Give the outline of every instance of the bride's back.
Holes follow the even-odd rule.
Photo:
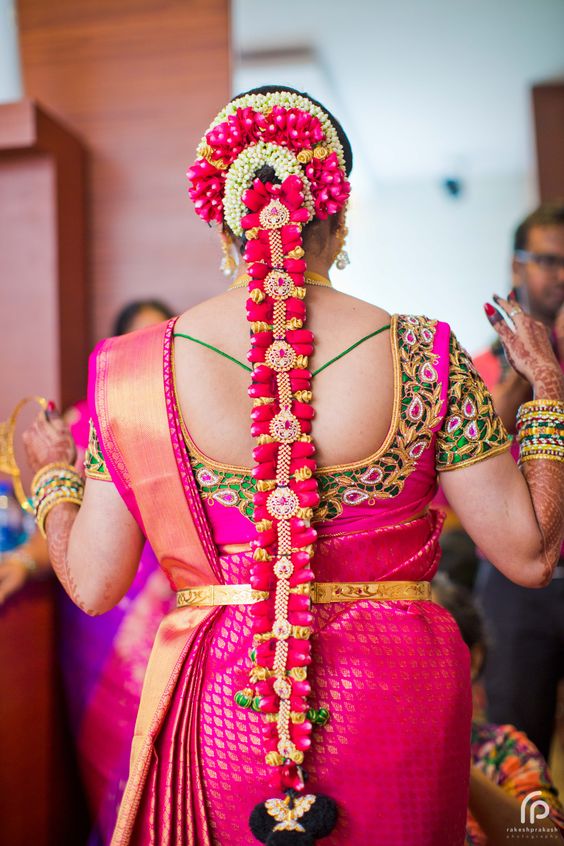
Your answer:
[[[393,361],[390,332],[386,330],[364,342],[314,377],[312,384],[316,416],[314,425],[318,465],[323,466],[354,461],[370,455],[383,443],[390,425],[394,393]],[[251,467],[254,442],[250,434],[250,414],[252,403],[247,394],[250,374],[231,360],[197,343],[178,336],[174,349],[177,394],[184,421],[193,439],[202,452],[219,461],[239,466]],[[308,313],[307,326],[315,334],[315,350],[309,366],[314,371],[365,336],[390,323],[390,315],[382,309],[333,289],[308,285],[307,302]],[[205,301],[181,315],[174,332],[190,335],[219,349],[248,366],[249,330],[245,306],[247,290],[235,289]]]

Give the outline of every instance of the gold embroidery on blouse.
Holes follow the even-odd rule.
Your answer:
[[[315,515],[316,521],[332,519],[342,513],[344,505],[373,505],[378,500],[392,498],[401,493],[406,480],[416,467],[418,461],[432,442],[434,429],[439,425],[442,405],[441,387],[436,366],[438,355],[432,352],[437,322],[424,317],[400,316],[397,323],[397,345],[401,369],[401,382],[395,393],[401,397],[399,422],[395,430],[392,444],[380,457],[363,462],[360,467],[350,470],[343,466],[339,475],[319,473],[318,478],[321,501]]]
[[[511,446],[511,440],[500,418],[495,412],[491,396],[469,355],[459,343],[455,335],[451,332],[449,362],[449,375],[448,408],[443,425],[437,436],[436,457],[437,470],[446,471],[465,467],[506,450]]]
[[[90,478],[107,481],[111,481],[111,476],[107,469],[105,459],[101,449],[96,431],[92,420],[90,420],[89,441],[85,456],[84,463],[85,475]]]

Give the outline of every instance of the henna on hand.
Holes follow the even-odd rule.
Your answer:
[[[22,435],[27,458],[32,470],[36,472],[48,464],[55,462],[61,462],[73,465],[76,459],[76,447],[69,428],[57,412],[52,411],[47,413],[41,412],[31,426]]]
[[[522,471],[528,486],[537,520],[543,541],[543,551],[545,562],[541,587],[550,583],[554,569],[559,560],[564,536],[564,462],[548,460],[540,458],[523,462]]]
[[[508,360],[515,371],[528,380],[533,387],[535,396],[540,399],[564,400],[564,379],[560,365],[554,354],[545,325],[521,310],[514,300],[510,302],[494,295],[495,303],[513,320],[515,331],[505,322],[501,314],[488,303],[484,308],[489,320],[501,340]],[[564,462],[536,458],[522,463],[522,471],[528,486],[542,541],[542,550],[545,563],[541,586],[548,584],[559,558],[564,537]]]
[[[542,322],[536,320],[524,311],[515,303],[494,295],[494,299],[498,307],[510,317],[514,325],[514,330],[506,323],[501,314],[488,303],[485,307],[486,313],[502,344],[508,361],[512,368],[532,385],[536,395],[540,396],[539,387],[551,391],[550,398],[560,398],[560,392],[564,398],[564,380],[560,366],[554,354],[546,327]]]
[[[87,607],[82,599],[68,562],[68,549],[72,528],[78,513],[78,506],[69,503],[61,502],[55,506],[47,516],[45,524],[49,555],[54,572],[68,595],[79,608],[90,616],[95,616],[101,613]]]

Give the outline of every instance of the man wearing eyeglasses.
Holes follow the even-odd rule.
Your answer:
[[[526,733],[547,759],[554,731],[558,684],[564,677],[564,549],[551,584],[544,588],[531,590],[512,583],[486,561],[481,562],[476,588],[484,609],[492,643],[485,674],[489,720],[501,724],[510,723]],[[512,268],[513,290],[509,296],[546,326],[559,361],[564,364],[564,201],[542,205],[522,222],[515,232]],[[516,412],[520,404],[532,398],[529,385],[508,365],[501,345],[498,340],[488,351],[473,359],[492,394],[496,408],[509,432],[514,432]],[[564,518],[564,490],[558,504]],[[513,454],[518,459],[518,447],[514,441]]]

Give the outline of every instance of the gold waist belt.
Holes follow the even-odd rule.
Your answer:
[[[352,602],[362,600],[379,601],[402,600],[431,600],[431,585],[429,581],[377,581],[375,582],[315,582],[311,584],[310,596],[314,604],[323,604],[335,602]],[[215,606],[253,604],[268,598],[269,592],[254,590],[249,584],[235,585],[231,584],[223,585],[214,585],[190,587],[177,591],[177,607],[192,606]]]

